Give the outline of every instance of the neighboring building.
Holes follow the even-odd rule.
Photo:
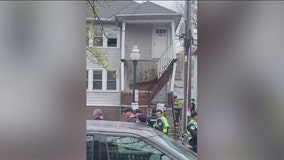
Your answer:
[[[96,25],[94,37],[87,36],[87,44],[93,46],[95,40],[97,49],[108,52],[109,56],[109,63],[113,69],[111,73],[106,71],[103,67],[91,62],[87,58],[87,119],[91,118],[92,112],[95,108],[99,108],[108,113],[104,115],[105,119],[114,120],[121,120],[121,110],[125,107],[131,106],[132,99],[133,95],[132,91],[133,81],[133,65],[130,56],[131,51],[134,45],[137,45],[140,52],[140,59],[137,66],[137,88],[139,92],[138,100],[139,108],[145,111],[150,110],[149,107],[158,103],[168,104],[174,89],[174,85],[176,66],[175,37],[175,33],[182,15],[173,11],[148,1],[140,4],[134,1],[99,1],[100,7],[97,13],[101,20],[94,19],[88,13],[87,23],[95,22]],[[102,26],[106,34],[102,34]],[[118,76],[112,76],[114,72]],[[88,31],[87,35],[92,35]]]

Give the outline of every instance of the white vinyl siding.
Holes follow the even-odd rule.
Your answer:
[[[125,53],[126,59],[130,59],[130,54],[132,49],[134,45],[137,45],[140,51],[140,60],[148,60],[152,59],[152,25],[140,25],[128,24],[130,25],[126,25],[126,29],[125,46],[126,46],[125,50],[126,54]]]

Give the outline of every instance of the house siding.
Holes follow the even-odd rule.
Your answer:
[[[120,91],[119,82],[119,78],[116,80],[118,81],[117,86],[117,91],[111,92],[112,91],[102,92],[87,91],[87,105],[100,106],[119,106],[120,104],[120,94],[119,89]],[[107,51],[109,59],[107,63],[111,66],[111,68],[115,70],[120,70],[120,48],[101,48],[102,51]],[[87,57],[87,69],[102,68],[102,67],[97,64],[91,63],[89,59]],[[118,71],[118,77],[120,76],[120,72]]]
[[[120,106],[120,92],[94,92],[90,91],[92,92],[87,92],[87,106]]]
[[[120,69],[120,48],[99,48],[100,50],[104,52],[106,51],[108,54],[108,61],[107,63],[114,69]],[[96,64],[90,62],[88,58],[87,59],[87,68],[97,68],[97,67],[101,68],[101,66],[99,66]]]
[[[152,58],[152,25],[141,25],[127,24],[126,27],[126,33],[125,46],[126,56],[125,54],[126,59],[130,59],[130,54],[132,49],[135,44],[137,45],[139,50],[140,50],[140,59],[143,60],[151,60]]]

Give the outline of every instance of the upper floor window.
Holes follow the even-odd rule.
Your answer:
[[[103,26],[103,29],[102,26],[98,26],[92,27],[88,26],[87,31],[87,45],[90,46],[95,46],[104,48],[119,47],[119,41],[120,43],[119,36],[119,28],[115,26]]]
[[[100,27],[95,27],[94,36],[94,38],[93,42],[94,40],[94,45],[97,46],[103,46],[103,35],[102,28]]]
[[[88,88],[88,81],[89,77],[88,74],[88,70],[86,70],[86,88]]]
[[[117,47],[118,45],[118,32],[119,34],[118,30],[119,32],[118,28],[112,27],[105,27],[105,30],[107,37],[106,36],[107,42],[107,47]]]

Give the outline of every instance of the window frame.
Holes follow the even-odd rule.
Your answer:
[[[105,69],[101,68],[87,68],[88,74],[88,88],[85,90],[88,92],[119,92],[119,80],[118,76],[115,77],[116,85],[116,89],[107,89],[108,79],[107,77],[108,73]],[[101,71],[102,73],[102,89],[93,89],[93,79],[94,81],[93,75],[94,71]],[[112,70],[116,73],[117,76],[119,74],[118,69],[114,69],[116,70]]]
[[[107,38],[102,32],[102,36],[96,36],[95,33],[92,34],[91,30],[88,30],[88,35],[89,35],[87,39],[88,39],[88,41],[87,46],[91,47],[104,48],[120,48],[120,27],[113,25],[106,25],[102,26],[104,27],[104,31],[108,29],[105,29],[106,28],[113,28],[117,29],[116,40],[116,46],[108,46],[108,40],[111,39],[116,39],[114,38]],[[95,37],[100,38],[98,37],[102,37],[102,45],[100,46],[95,45]],[[102,27],[100,26],[95,26],[98,27]]]
[[[93,44],[94,46],[99,47],[103,47],[104,45],[104,37],[106,36],[104,36],[102,28],[98,28],[98,26],[94,28],[95,31],[94,30]],[[101,41],[101,45],[97,46],[95,44],[95,40],[96,38],[101,39],[102,43]],[[100,34],[96,34],[95,30],[96,32],[96,30],[100,30],[99,31]]]

